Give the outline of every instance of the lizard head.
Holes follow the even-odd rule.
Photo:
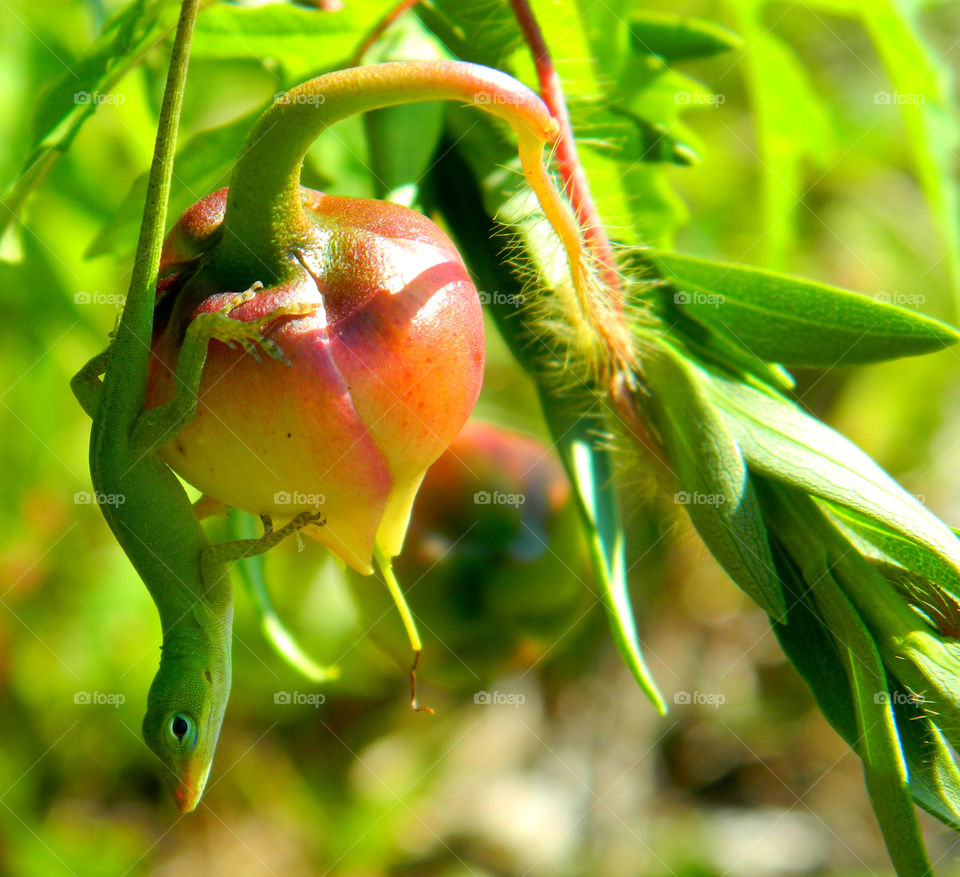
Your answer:
[[[165,645],[159,669],[148,694],[148,707],[143,723],[144,739],[166,768],[163,774],[176,806],[183,813],[192,812],[198,804],[209,775],[229,694],[229,661],[208,660],[211,656],[198,648],[186,656],[174,657]]]

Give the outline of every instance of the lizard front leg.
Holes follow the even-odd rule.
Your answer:
[[[256,348],[260,346],[271,357],[291,365],[282,350],[273,342],[261,335],[263,326],[280,317],[304,315],[312,312],[315,306],[308,304],[285,305],[274,309],[255,321],[244,321],[233,319],[229,315],[233,310],[254,297],[262,285],[258,282],[246,291],[231,298],[218,312],[197,315],[190,323],[178,356],[176,368],[176,389],[173,399],[156,408],[143,412],[137,420],[130,437],[130,447],[135,454],[146,454],[156,450],[168,442],[193,419],[197,409],[199,388],[210,340],[216,339],[234,348],[238,343],[249,353],[259,360]]]

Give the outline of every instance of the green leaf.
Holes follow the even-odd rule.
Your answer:
[[[950,66],[940,52],[924,40],[919,21],[919,7],[899,0],[873,0],[868,7],[858,4],[858,12],[890,77],[893,91],[877,91],[873,100],[895,104],[903,119],[916,174],[923,189],[941,239],[944,262],[949,274],[955,298],[954,313],[959,310],[957,303],[960,299],[960,188],[956,175],[956,153],[960,145],[960,127],[955,112],[953,75]]]
[[[783,546],[774,536],[771,540],[774,557],[786,598],[787,610],[784,622],[779,623],[771,619],[772,628],[785,654],[807,684],[819,708],[829,723],[849,745],[855,746],[857,736],[855,715],[849,684],[835,639],[809,597],[809,586]]]
[[[742,42],[736,34],[716,24],[702,20],[666,13],[648,11],[630,17],[629,26],[632,47],[636,52],[659,56],[670,62],[709,57],[727,51],[740,48]]]
[[[814,598],[825,620],[842,646],[839,651],[845,663],[857,721],[858,745],[871,802],[891,859],[898,874],[922,877],[933,871],[926,853],[909,789],[907,768],[889,696],[885,671],[872,637],[860,617],[825,566],[814,587]]]
[[[922,589],[928,593],[935,589],[938,593],[937,603],[926,608],[933,610],[948,611],[954,619],[960,618],[960,573],[938,554],[908,538],[848,508],[838,507],[828,502],[820,502],[821,507],[826,510],[834,522],[865,556],[871,556],[870,547],[874,557],[880,561],[891,562],[910,574],[910,578],[923,577],[930,590]]]
[[[116,83],[142,60],[144,56],[176,22],[175,0],[133,0],[108,22],[103,33],[86,54],[79,59],[40,96],[34,116],[31,152],[22,164],[16,180],[4,194],[0,206],[0,237],[19,212],[32,190],[40,184],[59,157],[67,152],[85,122],[102,106],[109,103],[110,93]]]
[[[348,4],[341,10],[328,12],[285,3],[272,3],[256,6],[217,4],[206,10],[198,20],[191,53],[198,58],[215,59],[228,58],[277,59],[292,77],[299,78],[300,72],[319,69],[347,60],[367,31],[394,4],[389,0],[367,0],[362,4]]]
[[[960,570],[960,542],[948,527],[890,478],[875,462],[846,439],[783,398],[713,374],[710,384],[711,393],[718,408],[723,411],[730,431],[736,439],[750,470],[853,510],[890,528],[929,550],[955,570]]]
[[[227,184],[229,171],[239,154],[244,140],[261,112],[257,111],[225,125],[201,131],[194,135],[181,146],[176,157],[170,197],[171,214],[176,215],[184,210],[200,196],[208,194],[215,186]],[[124,254],[136,239],[136,232],[146,195],[148,175],[145,171],[134,182],[115,213],[105,222],[84,255],[89,258],[109,253]]]
[[[645,347],[642,360],[643,381],[650,390],[649,401],[653,420],[680,486],[674,500],[684,506],[706,546],[735,582],[769,614],[778,620],[784,617],[786,603],[771,553],[765,525],[741,452],[704,386],[707,376],[665,343],[649,338]]]
[[[601,589],[601,593],[617,648],[641,689],[661,714],[666,714],[666,705],[649,672],[642,655],[628,591],[623,533],[613,480],[613,468],[609,453],[596,446],[598,417],[571,415],[569,405],[541,385],[540,390],[543,408],[559,453],[572,483],[583,523],[593,569]]]
[[[790,366],[830,367],[842,364],[861,364],[936,351],[960,341],[960,333],[944,323],[906,309],[834,287],[762,269],[702,259],[682,254],[651,250],[645,254],[676,289],[674,302],[704,322],[721,328],[757,358]]]
[[[890,690],[902,748],[908,765],[910,789],[915,802],[952,829],[960,831],[960,774],[954,754],[940,731],[919,706],[915,705],[909,693],[899,685]]]

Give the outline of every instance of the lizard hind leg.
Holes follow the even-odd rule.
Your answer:
[[[335,680],[341,675],[339,667],[320,664],[311,658],[280,618],[272,602],[268,590],[262,553],[244,554],[237,561],[237,571],[247,591],[265,637],[280,657],[294,669],[311,681],[318,684]],[[296,523],[296,519],[275,534],[269,518],[264,520],[264,535],[257,539],[252,537],[255,531],[254,519],[249,515],[233,511],[228,518],[228,530],[234,541],[213,547],[247,546],[258,543],[267,536],[276,537]],[[310,516],[310,520],[300,523],[296,529],[308,523],[317,523],[317,516]]]

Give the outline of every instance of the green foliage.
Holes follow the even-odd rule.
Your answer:
[[[2,447],[10,469],[0,510],[7,534],[0,548],[9,623],[0,633],[0,683],[8,722],[0,765],[0,871],[19,873],[150,873],[222,848],[285,873],[485,872],[574,873],[724,873],[734,866],[709,838],[708,784],[760,763],[802,797],[808,789],[779,765],[800,762],[814,779],[845,751],[826,739],[790,669],[748,637],[737,657],[764,699],[742,697],[719,718],[671,704],[672,716],[637,731],[634,714],[589,699],[596,688],[623,704],[604,650],[603,611],[577,613],[545,656],[517,658],[532,700],[544,691],[550,709],[517,713],[538,739],[510,738],[502,719],[481,770],[433,759],[480,721],[470,693],[504,682],[475,676],[479,653],[435,652],[424,660],[458,662],[462,686],[429,690],[425,701],[441,708],[434,725],[407,716],[397,691],[406,660],[373,647],[340,572],[290,548],[265,562],[278,612],[315,660],[345,668],[321,710],[284,708],[274,693],[306,685],[266,648],[247,600],[238,597],[237,669],[221,787],[212,791],[207,822],[170,828],[135,729],[156,651],[149,601],[92,510],[70,502],[86,485],[82,418],[65,392],[66,379],[111,329],[135,241],[173,3],[137,0],[96,28],[91,5],[69,3],[62,18],[28,6],[0,13],[6,89],[2,129],[11,144],[0,277],[5,293]],[[696,4],[682,17],[621,2],[591,3],[536,3],[566,87],[584,162],[604,219],[622,250],[643,351],[636,376],[668,462],[667,491],[723,497],[723,502],[687,506],[694,526],[722,568],[773,617],[772,630],[824,716],[860,757],[884,837],[900,873],[921,873],[927,865],[909,797],[953,830],[960,824],[960,783],[951,736],[898,673],[881,626],[852,595],[874,587],[933,637],[958,617],[960,542],[931,510],[950,514],[956,466],[934,460],[955,442],[954,400],[923,391],[935,369],[955,380],[954,352],[897,363],[856,372],[797,374],[797,382],[779,366],[825,369],[927,354],[953,345],[957,332],[926,314],[950,315],[958,280],[955,110],[936,22],[956,23],[949,3],[927,12],[918,4],[817,2],[818,15],[736,0],[720,10]],[[444,219],[489,300],[491,342],[484,404],[552,439],[572,479],[593,567],[592,582],[629,673],[658,707],[671,700],[657,689],[696,687],[678,654],[729,667],[716,643],[733,629],[689,610],[724,598],[728,617],[751,631],[755,615],[681,536],[670,571],[636,549],[641,534],[674,519],[623,476],[625,438],[598,388],[544,365],[559,352],[538,342],[536,315],[508,303],[551,274],[555,247],[521,189],[510,137],[473,110],[430,105],[339,126],[318,144],[304,172],[308,184],[406,199]],[[175,171],[172,214],[227,181],[240,144],[271,95],[347,60],[388,3],[377,0],[325,14],[302,6],[211,4],[200,17],[185,125]],[[607,801],[564,822],[561,858],[533,851],[531,833],[518,842],[480,806],[509,745],[525,749],[498,791],[513,803],[518,784],[555,772],[557,751],[594,764],[590,748],[627,754],[611,776],[658,757],[664,776],[625,778],[643,799],[633,810]],[[535,85],[530,57],[505,1],[434,1],[389,30],[367,58],[452,56],[499,66]],[[875,453],[914,435],[914,470],[873,459],[823,422],[853,408]],[[854,848],[823,832],[836,871],[872,873],[885,867],[877,841]],[[612,860],[644,846],[623,825],[645,825],[652,800],[670,800],[656,859]],[[834,778],[847,817],[873,842],[854,787]],[[117,710],[74,705],[76,689],[126,693]],[[881,81],[841,43],[846,37],[873,47],[890,81]],[[733,740],[701,787],[690,779],[702,747],[710,755]],[[884,301],[876,288],[922,290],[912,311]],[[559,735],[556,704],[579,711],[574,744]],[[762,680],[776,670],[791,699],[788,719]],[[537,786],[541,798],[560,800],[569,767],[556,785]],[[748,266],[749,261],[817,277],[815,282]],[[610,736],[592,738],[586,718],[595,711]],[[674,738],[697,752],[678,769]],[[828,822],[829,796],[809,805]],[[926,823],[932,853],[947,845]],[[117,98],[76,103],[78,91]],[[929,417],[916,424],[917,395]]]

